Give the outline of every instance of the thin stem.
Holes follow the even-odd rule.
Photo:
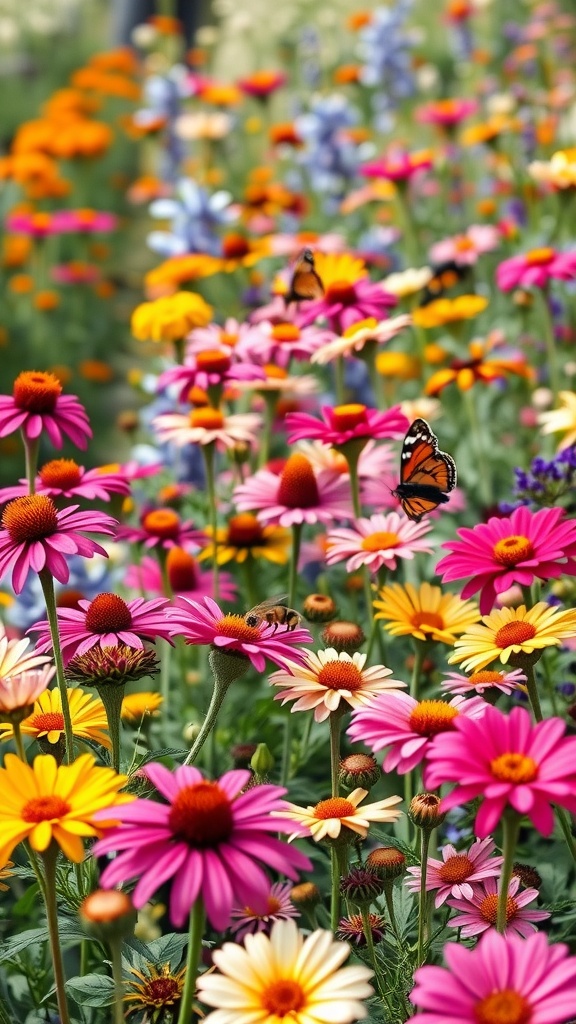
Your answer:
[[[288,712],[284,728],[281,766],[280,781],[281,786],[286,787],[290,776],[291,758],[292,722],[292,714]]]
[[[27,764],[27,760],[23,743],[20,725],[20,721],[14,721],[13,726],[14,741],[15,743],[17,753],[20,759]]]
[[[331,789],[332,797],[339,797],[339,775],[340,753],[341,725],[342,711],[339,709],[330,714],[330,746],[331,768]]]
[[[540,302],[543,315],[543,331],[547,357],[549,381],[550,387],[552,391],[554,400],[553,405],[557,404],[560,381],[553,321],[550,309],[548,293],[546,289],[537,289],[540,296]]]
[[[207,713],[199,733],[191,749],[184,762],[185,765],[193,764],[212,730],[216,724],[217,717],[224,700],[229,687],[230,683],[219,681],[215,678],[214,688]]]
[[[38,574],[45,600],[56,669],[56,677],[61,699],[66,744],[65,759],[69,765],[74,759],[73,732],[60,642],[53,578],[49,571],[44,568]]]
[[[345,449],[344,453],[347,461],[350,478],[352,500],[355,518],[358,519],[362,517],[362,512],[360,490],[360,483],[358,469],[359,457],[364,446],[364,442],[359,446],[348,444]],[[369,568],[363,565],[363,576],[364,594],[366,606],[366,610],[372,626],[374,618],[372,584],[372,580]]]
[[[217,523],[217,508],[214,466],[215,443],[214,442],[202,446],[205,467],[207,491],[209,502],[209,513],[213,544],[214,548],[212,573],[213,571],[213,599],[218,602],[219,592],[219,575],[218,552]]]
[[[196,983],[204,930],[205,916],[202,898],[198,897],[192,908],[190,916],[189,935],[185,983],[179,1010],[178,1024],[189,1024],[192,1019],[193,1003],[196,987]]]
[[[331,928],[334,933],[337,930],[340,918],[341,906],[340,881],[347,871],[347,848],[333,841],[331,847]]]
[[[170,671],[172,655],[172,647],[168,641],[160,638],[157,642],[157,649],[160,654],[160,692],[162,699],[161,711],[162,717],[162,731],[165,744],[168,745],[169,735],[168,737],[170,682]]]
[[[479,488],[482,503],[486,509],[492,506],[492,486],[490,466],[490,453],[485,453],[485,448],[477,412],[474,394],[474,389],[469,389],[463,392],[464,402],[469,419],[472,442],[475,449],[476,463],[478,472]]]
[[[384,896],[392,930],[397,937],[399,938],[393,902],[393,879],[387,879],[384,883]]]
[[[209,735],[216,724],[217,717],[230,685],[247,671],[251,663],[247,657],[230,655],[214,647],[210,651],[208,659],[214,679],[214,687],[206,717],[198,735],[184,763],[186,765],[193,763]]]
[[[574,861],[576,862],[576,841],[573,835],[568,816],[564,808],[556,806],[556,814],[563,833],[571,855]]]
[[[258,468],[263,468],[268,461],[270,452],[270,446],[277,404],[277,395],[273,392],[260,392],[264,401],[264,417],[263,430],[261,436],[261,443],[258,458]]]
[[[377,369],[377,365],[378,343],[373,340],[367,340],[359,354],[367,367],[372,388],[376,408],[383,410],[386,405],[384,391],[384,384],[382,376]]]
[[[345,402],[345,386],[344,363],[344,359],[342,356],[338,356],[333,362],[334,374],[334,379],[336,402],[341,405]]]
[[[421,875],[419,901],[418,924],[417,966],[421,966],[424,961],[424,948],[426,937],[428,912],[427,901],[426,883],[427,875],[427,864],[431,832],[430,828],[423,828],[421,831]]]
[[[40,438],[32,440],[28,439],[22,433],[25,450],[25,467],[26,477],[30,494],[35,494],[35,484]]]
[[[505,933],[507,922],[507,904],[510,880],[512,875],[514,859],[520,825],[520,816],[509,808],[504,814],[502,822],[503,826],[503,850],[504,860],[501,871],[499,889],[496,928],[501,934]]]
[[[418,694],[420,677],[424,660],[426,655],[426,643],[421,641],[414,641],[414,659],[412,672],[409,692],[411,697],[417,700]]]
[[[535,678],[534,667],[531,665],[524,665],[524,669],[526,676],[526,685],[529,698],[536,721],[540,723],[543,719],[543,715],[540,703],[537,684]]]
[[[298,565],[300,550],[302,530],[302,524],[293,523],[292,528],[292,547],[289,571],[288,596],[288,607],[293,608],[295,603],[298,577]]]
[[[123,1000],[124,996],[124,987],[122,969],[122,940],[114,937],[109,944],[111,955],[112,973],[114,984],[114,1024],[124,1024],[125,1020]]]
[[[58,926],[58,918],[56,888],[56,862],[59,848],[53,842],[43,856],[45,872],[45,901],[50,948],[58,1008],[61,1024],[70,1024],[69,1010],[65,988],[66,981],[64,971]]]
[[[112,682],[96,687],[97,691],[104,705],[112,747],[112,766],[116,772],[120,773],[120,725],[122,701],[124,697],[125,684],[117,685]]]
[[[369,955],[373,968],[380,996],[384,996],[386,992],[386,985],[379,965],[376,956],[371,925],[367,908],[363,907],[360,910],[362,922],[363,930]]]

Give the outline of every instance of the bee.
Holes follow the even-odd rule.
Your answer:
[[[281,625],[286,626],[289,631],[295,630],[301,621],[301,616],[297,611],[288,607],[283,603],[288,595],[279,594],[260,603],[249,610],[243,617],[246,624],[255,628],[265,621],[276,628]]]
[[[315,268],[313,251],[307,248],[300,253],[295,262],[289,290],[285,298],[286,303],[317,299],[321,299],[324,294],[324,286]]]

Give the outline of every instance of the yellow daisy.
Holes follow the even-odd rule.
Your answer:
[[[364,261],[360,258],[347,253],[324,253],[315,251],[314,256],[315,267],[326,291],[332,285],[336,283],[340,284],[344,282],[352,285],[357,281],[368,276],[368,270]]]
[[[130,973],[136,980],[129,978],[124,1002],[130,1005],[127,1010],[127,1016],[135,1012],[149,1011],[163,1014],[168,1008],[177,1006],[180,1002],[184,986],[186,966],[177,971],[172,971],[170,963],[166,963],[159,967],[147,963],[145,972],[135,968],[130,968]]]
[[[192,329],[206,326],[212,320],[213,310],[200,295],[192,292],[177,292],[172,295],[162,297],[139,305],[132,314],[131,329],[135,338],[142,341],[162,342],[167,341],[177,341],[184,338]]]
[[[384,620],[386,630],[394,636],[409,635],[422,641],[431,640],[453,645],[457,634],[461,634],[480,619],[478,605],[472,601],[464,601],[459,597],[450,593],[443,593],[441,589],[424,581],[417,590],[410,582],[403,585],[395,583],[385,587],[379,592],[379,600],[373,601],[376,612],[375,618]]]
[[[478,671],[498,659],[505,664],[516,654],[532,654],[547,647],[560,645],[563,640],[576,637],[576,610],[562,610],[548,605],[544,602],[539,602],[529,609],[522,605],[516,608],[507,607],[493,611],[488,615],[482,617],[482,622],[474,625],[455,643],[455,649],[449,659],[449,663],[461,663],[466,671]]]
[[[99,697],[95,697],[78,688],[67,689],[73,735],[81,739],[89,739],[110,749],[111,743],[108,733],[108,723],[103,703]],[[29,735],[55,745],[64,734],[64,723],[60,690],[56,689],[46,690],[35,701],[31,715],[22,721],[20,730],[23,735]],[[12,739],[13,735],[13,728],[10,722],[0,723],[0,741]]]
[[[250,557],[263,558],[276,564],[287,564],[291,543],[291,530],[271,525],[263,526],[252,513],[241,513],[230,518],[227,527],[217,528],[217,561],[220,566],[232,560],[242,564]],[[215,547],[213,543],[209,543],[198,556],[199,561],[214,558]],[[212,536],[211,527],[204,527],[208,537]]]
[[[559,433],[564,434],[558,446],[561,450],[576,444],[576,392],[561,391],[558,396],[562,404],[560,408],[541,413],[538,417],[538,422],[542,426],[542,434]]]
[[[350,948],[346,943],[335,940],[331,931],[317,930],[305,938],[293,921],[278,921],[273,925],[270,936],[261,933],[246,936],[243,947],[235,943],[227,943],[211,956],[218,971],[204,973],[197,981],[199,999],[217,1010],[206,1017],[206,1024],[275,1024],[287,1020],[292,1024],[348,1024],[367,1016],[365,1001],[374,993],[368,982],[373,973],[363,965],[341,967],[350,954]]]
[[[364,789],[356,788],[346,798],[334,797],[321,801],[314,806],[302,807],[289,803],[286,810],[278,813],[284,818],[291,819],[308,828],[316,842],[326,837],[334,839],[338,837],[343,826],[365,839],[371,821],[382,822],[392,822],[398,820],[402,813],[394,807],[403,800],[400,796],[394,796],[366,805],[361,808],[357,807],[369,792]]]
[[[122,702],[121,711],[121,719],[131,724],[139,725],[146,716],[157,717],[159,709],[163,701],[163,697],[159,693],[143,691],[125,696]]]
[[[58,843],[66,857],[76,862],[82,861],[84,854],[83,837],[100,836],[109,823],[93,820],[96,812],[135,799],[130,795],[119,792],[127,781],[127,776],[117,774],[112,768],[96,766],[94,757],[88,754],[80,755],[73,764],[58,766],[53,755],[38,755],[31,766],[21,761],[16,755],[9,753],[5,757],[5,766],[0,769],[0,862],[5,862],[17,845],[26,838],[34,850],[41,853],[45,852],[53,840]]]

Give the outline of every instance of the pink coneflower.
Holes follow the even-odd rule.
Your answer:
[[[463,234],[458,235],[447,238],[433,245],[430,250],[430,259],[436,263],[452,261],[461,266],[473,266],[477,261],[479,256],[497,248],[501,240],[501,235],[498,229],[491,225],[470,225]]]
[[[553,802],[567,807],[572,813],[576,812],[576,737],[564,737],[566,725],[560,718],[551,718],[533,725],[528,710],[515,707],[508,716],[496,708],[488,706],[483,718],[477,719],[461,716],[454,722],[452,731],[436,737],[429,750],[425,784],[431,790],[447,782],[456,782],[454,790],[442,799],[443,811],[461,805],[477,797],[484,798],[475,821],[475,833],[482,839],[494,830],[508,806],[529,817],[536,829],[546,836],[552,834],[554,823]]]
[[[54,374],[41,371],[24,371],[15,379],[12,396],[0,395],[0,437],[5,437],[21,428],[26,441],[35,441],[45,429],[52,444],[58,448],[63,446],[63,433],[79,448],[86,449],[87,439],[92,437],[92,433],[85,410],[74,395],[62,395],[62,385]]]
[[[178,401],[185,402],[192,387],[198,387],[205,391],[211,388],[220,388],[229,383],[244,380],[259,380],[265,378],[265,373],[261,367],[246,362],[233,362],[232,356],[223,349],[210,349],[186,355],[184,364],[172,367],[162,373],[157,382],[157,391],[161,392],[173,385],[177,388],[176,395]]]
[[[315,439],[332,446],[343,446],[349,441],[361,438],[370,439],[392,438],[397,439],[403,437],[409,426],[409,421],[397,405],[383,412],[358,403],[354,403],[335,407],[325,406],[321,408],[322,420],[307,413],[290,413],[285,417],[289,445],[303,439]]]
[[[308,630],[301,628],[292,629],[263,621],[257,626],[249,626],[242,614],[224,614],[217,603],[209,597],[205,597],[201,603],[178,596],[167,613],[171,626],[171,636],[183,636],[187,644],[208,644],[227,652],[242,654],[249,659],[258,673],[265,670],[266,658],[283,668],[288,661],[303,662],[306,653],[297,649],[300,645],[314,643]]]
[[[241,91],[247,95],[260,99],[265,99],[285,84],[287,80],[287,76],[282,72],[274,70],[262,70],[255,72],[249,76],[239,80],[237,84]]]
[[[365,276],[353,282],[347,280],[335,281],[327,287],[323,298],[305,303],[296,320],[302,326],[307,326],[320,317],[325,317],[331,330],[339,335],[356,322],[372,317],[379,321],[385,317],[389,309],[396,305],[396,297],[386,292],[381,284],[373,282]]]
[[[488,877],[483,880],[478,889],[470,898],[448,899],[447,905],[461,912],[456,916],[451,917],[447,923],[450,927],[463,929],[461,933],[463,938],[471,937],[496,927],[498,900],[498,880],[494,877]],[[523,909],[538,897],[538,889],[528,888],[519,893],[520,879],[515,875],[510,881],[506,906],[506,927],[504,933],[508,937],[512,932],[524,938],[536,931],[535,923],[551,917],[549,912]]]
[[[168,599],[145,600],[139,597],[126,603],[121,597],[111,593],[98,594],[94,601],[78,600],[78,608],[60,607],[57,612],[60,640],[65,662],[76,655],[81,655],[95,646],[112,647],[122,644],[133,648],[144,649],[143,639],[152,640],[158,637],[169,639],[171,632],[165,613]],[[38,633],[37,649],[41,654],[52,650],[52,642],[48,620],[41,620],[30,626],[30,632]]]
[[[347,731],[353,741],[365,743],[373,752],[389,747],[383,766],[385,773],[395,770],[400,774],[405,774],[429,756],[434,738],[439,734],[454,731],[456,721],[480,718],[484,715],[488,706],[482,698],[478,697],[467,700],[458,695],[449,702],[437,699],[419,701],[405,693],[400,692],[392,694],[385,694],[375,699],[370,707],[353,711],[352,722]]]
[[[382,566],[395,570],[399,559],[413,559],[415,552],[431,553],[434,549],[423,539],[432,528],[429,522],[414,523],[394,511],[384,515],[376,514],[369,518],[355,519],[354,528],[335,528],[329,531],[326,540],[326,563],[331,565],[348,559],[346,566],[347,572],[355,572],[364,565],[375,575]]]
[[[210,324],[203,328],[196,328],[189,333],[186,340],[186,356],[208,350],[221,349],[230,355],[234,355],[234,350],[250,329],[249,324],[240,322],[233,318],[227,318],[223,326],[215,324]]]
[[[118,219],[113,213],[86,208],[80,208],[75,210],[65,210],[57,211],[52,215],[55,229],[60,232],[95,233],[111,232],[117,227]]]
[[[545,287],[551,279],[568,280],[576,278],[576,251],[563,253],[557,251],[551,247],[541,247],[511,258],[500,263],[496,271],[496,281],[501,290],[508,291],[516,288]]]
[[[238,443],[255,444],[258,430],[262,422],[260,415],[248,413],[226,416],[219,410],[208,406],[193,409],[189,414],[162,414],[152,419],[152,427],[160,442],[170,442],[181,448],[193,443],[204,445],[216,442],[227,448],[232,448]]]
[[[338,518],[352,518],[349,482],[341,474],[328,471],[315,472],[307,458],[303,455],[296,453],[290,456],[279,476],[267,470],[261,470],[235,489],[233,499],[239,511],[255,511],[260,521],[285,527],[305,523],[329,523]]]
[[[411,153],[395,146],[390,152],[371,162],[364,164],[360,167],[360,174],[369,178],[383,178],[395,182],[403,183],[419,172],[429,169],[433,163],[431,150],[424,150]]]
[[[117,539],[142,544],[147,549],[158,547],[169,549],[173,547],[201,547],[205,544],[206,538],[203,531],[197,530],[190,520],[182,521],[177,512],[170,508],[157,508],[143,514],[140,527],[122,525],[118,528]]]
[[[301,327],[287,320],[279,322],[264,321],[253,324],[238,346],[238,351],[242,358],[267,363],[272,363],[284,368],[288,367],[292,358],[308,362],[313,354],[334,339],[334,332],[314,326]]]
[[[57,459],[46,463],[39,472],[35,482],[35,493],[55,498],[67,498],[80,497],[90,500],[110,501],[112,494],[128,495],[131,491],[128,482],[120,472],[112,471],[107,467],[86,470],[71,459]],[[4,503],[14,498],[30,494],[27,479],[20,479],[19,485],[0,489],[0,503]]]
[[[107,557],[105,549],[99,544],[83,535],[84,531],[99,534],[113,535],[116,531],[117,521],[104,513],[92,511],[77,512],[77,504],[58,511],[52,499],[44,495],[30,495],[14,499],[4,509],[1,520],[3,528],[0,532],[0,579],[12,568],[12,585],[17,594],[21,592],[30,572],[38,573],[46,568],[60,583],[68,583],[70,572],[64,556],[77,554],[90,559],[96,552]]]
[[[481,694],[499,691],[508,695],[517,690],[525,691],[526,675],[519,669],[513,669],[509,671],[501,671],[484,669],[475,672],[468,676],[455,672],[447,672],[440,686],[443,692],[452,694],[469,695],[473,693]]]
[[[193,555],[179,547],[173,547],[168,551],[166,559],[166,571],[171,590],[181,596],[197,599],[213,595],[213,573],[202,569]],[[130,565],[123,579],[125,586],[140,593],[164,595],[164,585],[159,562],[148,556],[144,556],[139,565]],[[219,576],[219,596],[224,601],[234,601],[237,593],[237,585],[229,573],[223,572]]]
[[[531,934],[524,939],[513,933],[504,936],[491,929],[484,934],[475,948],[470,949],[458,943],[449,943],[444,946],[444,959],[449,967],[425,966],[417,970],[415,976],[416,985],[410,995],[411,1002],[422,1011],[417,1017],[419,1024],[500,1024],[505,1020],[509,1024],[568,1024],[573,1018],[576,1001],[576,957],[568,956],[568,947],[563,944],[549,945],[543,933]]]
[[[8,231],[26,235],[36,238],[43,238],[49,235],[58,233],[59,229],[55,223],[54,218],[54,214],[46,211],[37,211],[33,212],[14,212],[9,214],[6,219],[6,227]]]
[[[246,934],[253,934],[264,931],[268,934],[270,927],[277,921],[301,916],[289,897],[292,887],[291,883],[276,882],[270,888],[264,912],[259,913],[249,906],[232,910],[231,915],[233,922],[230,926],[230,931],[235,935],[236,941],[240,942]]]
[[[416,119],[421,123],[433,124],[446,128],[454,128],[463,120],[478,109],[478,104],[475,100],[467,99],[448,98],[431,102],[420,107],[416,111]]]
[[[55,673],[55,666],[47,664],[39,667],[20,669],[12,675],[0,676],[0,714],[4,718],[10,718],[13,712],[29,708],[29,714],[37,698],[46,690]],[[47,659],[31,659],[39,663]]]
[[[371,705],[378,694],[403,687],[403,682],[390,678],[393,671],[381,665],[364,668],[368,655],[356,652],[352,656],[345,652],[338,652],[331,647],[317,652],[306,652],[305,659],[302,664],[287,663],[283,669],[270,675],[269,681],[272,685],[286,688],[274,696],[284,704],[291,700],[297,701],[291,708],[292,712],[314,710],[315,721],[324,721],[339,708],[342,700],[352,707]]]
[[[441,849],[442,860],[428,858],[427,865],[426,891],[436,891],[435,904],[437,908],[443,905],[450,895],[456,899],[470,899],[482,891],[480,884],[482,880],[493,877],[499,878],[504,857],[494,856],[495,844],[491,837],[476,840],[467,852],[459,851],[450,843]],[[407,872],[411,877],[406,879],[406,887],[413,893],[420,893],[421,867],[407,867]]]
[[[244,905],[264,910],[270,891],[270,882],[260,865],[264,864],[295,880],[299,871],[312,869],[310,861],[298,851],[268,833],[293,831],[293,822],[283,817],[285,789],[270,785],[258,785],[243,793],[251,773],[246,770],[229,771],[216,781],[209,781],[193,766],[181,766],[172,773],[164,765],[147,764],[142,771],[168,803],[142,799],[113,808],[113,818],[121,821],[93,848],[97,856],[115,851],[117,855],[101,876],[102,887],[113,888],[133,878],[139,878],[132,897],[135,906],[140,909],[166,881],[171,880],[170,917],[176,928],[183,925],[196,899],[201,895],[210,922],[217,931],[229,927],[233,906]],[[109,808],[105,813],[109,821],[112,813]]]
[[[442,574],[443,582],[451,582],[468,576],[472,577],[462,590],[462,597],[467,598],[480,591],[480,612],[487,615],[496,602],[497,595],[507,590],[515,583],[529,587],[535,579],[553,579],[565,574],[576,575],[576,521],[565,519],[565,510],[561,508],[544,508],[534,512],[523,506],[514,510],[509,517],[494,517],[472,528],[462,528],[457,531],[461,539],[443,544],[451,553],[440,560],[435,571]]]

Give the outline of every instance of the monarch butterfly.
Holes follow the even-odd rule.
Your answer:
[[[298,256],[294,264],[290,287],[285,300],[287,304],[294,301],[321,299],[324,294],[324,286],[315,268],[313,252],[306,247]]]
[[[403,441],[400,470],[400,483],[393,493],[400,501],[405,514],[413,521],[418,522],[439,505],[448,501],[448,493],[455,487],[457,476],[455,463],[451,456],[439,450],[438,441],[427,422],[422,419],[416,419],[411,425]]]

